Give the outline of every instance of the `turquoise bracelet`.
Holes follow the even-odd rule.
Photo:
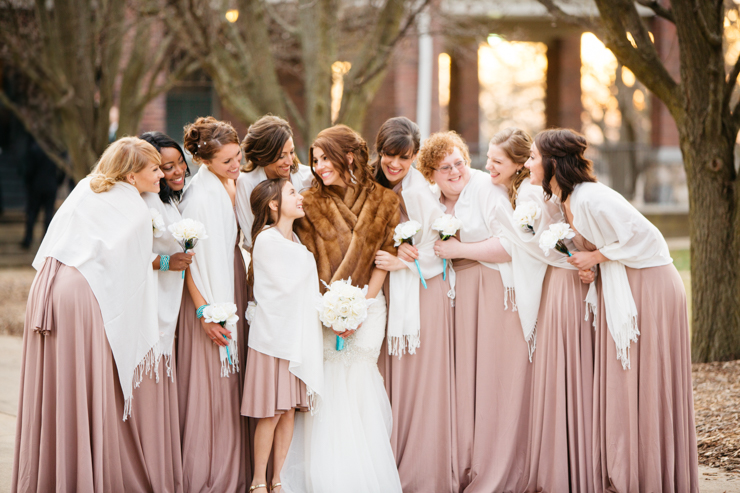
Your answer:
[[[161,255],[160,258],[160,266],[159,270],[162,271],[167,271],[169,270],[169,266],[170,256],[168,255]]]
[[[199,319],[203,317],[203,312],[206,307],[210,305],[207,304],[203,304],[205,305],[201,305],[196,311],[197,318]]]

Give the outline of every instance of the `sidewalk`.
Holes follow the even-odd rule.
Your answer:
[[[0,493],[9,492],[12,476],[15,431],[22,347],[22,341],[21,337],[0,336]],[[700,492],[705,493],[727,493],[740,491],[740,478],[736,475],[728,474],[717,468],[699,466],[700,480]]]

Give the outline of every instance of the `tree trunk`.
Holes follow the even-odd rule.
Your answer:
[[[729,180],[725,171],[728,165],[734,167],[734,139],[729,141],[721,135],[700,137],[681,135],[681,145],[685,166],[689,175],[691,259],[692,313],[692,359],[697,362],[732,360],[740,358],[740,287],[738,275],[740,244],[737,189],[734,180]]]

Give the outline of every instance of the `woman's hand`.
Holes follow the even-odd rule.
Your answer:
[[[191,263],[192,263],[195,252],[188,252],[186,253],[180,252],[174,254],[170,256],[169,270],[174,271],[182,271],[188,268]]]
[[[336,335],[340,337],[345,339],[351,335],[362,326],[362,322],[360,325],[358,325],[357,329],[348,330],[343,332],[334,331]]]
[[[590,269],[599,263],[608,260],[603,254],[597,250],[590,252],[577,252],[572,254],[567,260],[570,264],[583,271]]]
[[[213,342],[219,346],[226,346],[231,339],[230,331],[218,323],[213,322],[209,323],[202,319],[201,320],[201,325],[203,329],[206,334]]]
[[[451,238],[445,241],[439,240],[435,241],[434,250],[435,254],[440,258],[444,259],[465,258],[462,253],[461,242],[455,238]]]
[[[409,262],[413,262],[414,260],[419,258],[418,249],[414,246],[408,243],[403,242],[398,248],[398,258],[404,261]]]
[[[582,283],[587,284],[594,282],[596,274],[594,270],[588,269],[590,270],[579,270],[579,277]]]
[[[389,272],[399,270],[406,268],[406,265],[397,257],[383,250],[379,250],[376,254],[375,261],[375,266],[378,268]]]

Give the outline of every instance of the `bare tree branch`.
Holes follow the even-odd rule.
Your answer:
[[[269,1],[263,3],[265,10],[271,19],[290,35],[298,35],[298,28],[288,22],[276,12],[274,8]]]
[[[566,23],[580,26],[589,31],[596,33],[600,30],[600,25],[594,20],[579,16],[572,15],[567,13],[563,10],[552,0],[536,0],[545,7],[552,16],[561,21]]]
[[[638,4],[651,9],[658,16],[671,22],[675,24],[675,19],[672,10],[663,6],[658,0],[636,0]]]
[[[699,0],[694,0],[694,12],[696,16],[700,29],[703,35],[710,44],[716,47],[722,45],[722,37],[720,34],[711,31],[703,14],[703,12],[699,4]]]

